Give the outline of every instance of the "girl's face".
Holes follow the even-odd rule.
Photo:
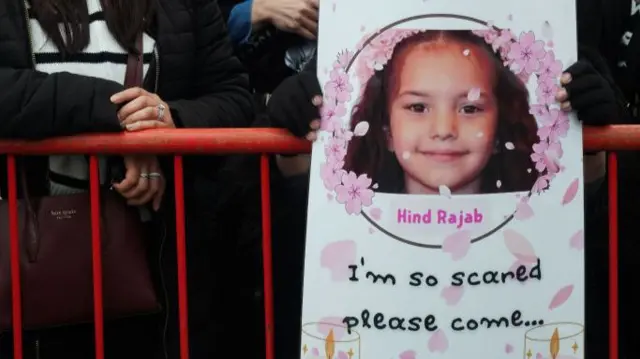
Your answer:
[[[389,101],[390,126],[388,135],[390,149],[394,152],[405,173],[405,186],[407,194],[436,193],[443,184],[456,193],[478,193],[480,189],[481,173],[494,151],[498,114],[497,102],[492,90],[493,86],[492,63],[486,52],[477,46],[460,44],[454,42],[432,43],[415,45],[404,51],[395,66]]]

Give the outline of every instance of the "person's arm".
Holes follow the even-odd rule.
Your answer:
[[[248,76],[240,62],[233,53],[233,49],[228,38],[223,17],[216,1],[204,0],[194,0],[195,34],[197,51],[194,66],[197,70],[195,81],[193,85],[191,98],[168,102],[176,127],[198,128],[211,127],[247,127],[253,119],[255,112],[254,104],[249,88]]]
[[[0,132],[0,139],[38,139],[87,133],[123,131],[116,114],[118,107],[110,102],[110,96],[122,90],[122,86],[115,82],[91,77],[64,73],[48,74],[34,70],[5,68],[0,68]]]

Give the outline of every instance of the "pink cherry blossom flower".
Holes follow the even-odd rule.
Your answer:
[[[550,142],[558,142],[560,138],[566,137],[570,124],[569,119],[566,113],[557,109],[550,109],[548,118],[543,121],[542,126],[538,130],[538,135],[541,140],[547,140]]]
[[[347,144],[345,140],[334,138],[330,139],[328,143],[325,146],[325,154],[327,157],[329,159],[336,162],[338,161],[342,161],[346,155]]]
[[[343,169],[344,161],[338,161],[333,158],[335,157],[329,157],[327,161],[321,165],[321,169],[320,171],[322,180],[324,185],[327,190],[333,191],[337,185],[341,184],[342,176],[347,172]]]
[[[530,157],[535,164],[536,170],[541,173],[546,170],[549,173],[558,173],[560,169],[558,161],[562,154],[562,150],[559,143],[549,143],[545,141],[533,145],[533,152]]]
[[[339,103],[343,103],[349,101],[351,98],[351,92],[353,91],[353,87],[350,83],[349,79],[349,75],[339,69],[335,69],[330,72],[330,80],[325,84],[324,89],[325,96],[329,98],[334,99]]]
[[[547,108],[547,106],[539,104],[535,104],[530,106],[530,110],[529,113],[538,119],[545,119],[549,116],[549,112]]]
[[[361,211],[363,206],[371,206],[374,194],[373,190],[369,189],[373,181],[365,174],[358,176],[353,172],[350,172],[342,175],[342,183],[334,188],[337,194],[336,198],[337,202],[345,205],[348,214],[359,214]]]
[[[552,104],[556,102],[555,97],[559,89],[555,82],[555,78],[547,77],[543,78],[540,78],[538,82],[538,86],[536,90],[537,100],[540,104],[547,105]]]
[[[536,40],[533,32],[529,31],[520,35],[518,41],[511,44],[507,57],[514,62],[516,66],[513,68],[516,73],[523,71],[530,73],[534,73],[538,68],[539,62],[545,54],[544,45],[544,41]]]
[[[562,61],[556,60],[555,55],[553,51],[548,51],[542,59],[540,64],[541,66],[538,71],[538,73],[541,77],[554,79],[558,77],[562,72]]]
[[[347,113],[346,108],[343,104],[328,100],[323,103],[321,110],[321,130],[332,132],[342,127],[341,125],[342,119],[340,118]]]
[[[494,51],[499,51],[502,57],[506,57],[506,56],[510,51],[511,46],[515,39],[515,37],[510,30],[502,30],[499,35],[491,44]]]

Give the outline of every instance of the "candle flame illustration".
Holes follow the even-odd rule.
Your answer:
[[[325,340],[325,351],[326,359],[332,359],[334,355],[335,351],[335,345],[334,334],[333,329],[331,329]]]
[[[556,359],[559,353],[560,347],[560,340],[559,336],[558,329],[556,328],[553,333],[550,343],[550,351],[551,357],[552,359]]]

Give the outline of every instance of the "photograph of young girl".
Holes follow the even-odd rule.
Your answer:
[[[366,135],[353,138],[348,145],[344,170],[367,175],[378,185],[377,192],[400,194],[439,194],[444,185],[453,194],[482,194],[530,191],[539,174],[531,160],[532,146],[539,141],[536,120],[530,112],[529,93],[524,82],[507,67],[503,65],[503,61],[483,39],[470,31],[456,30],[428,30],[415,33],[398,42],[386,64],[377,68],[363,87],[360,98],[352,110],[350,128],[365,120],[370,127]]]

